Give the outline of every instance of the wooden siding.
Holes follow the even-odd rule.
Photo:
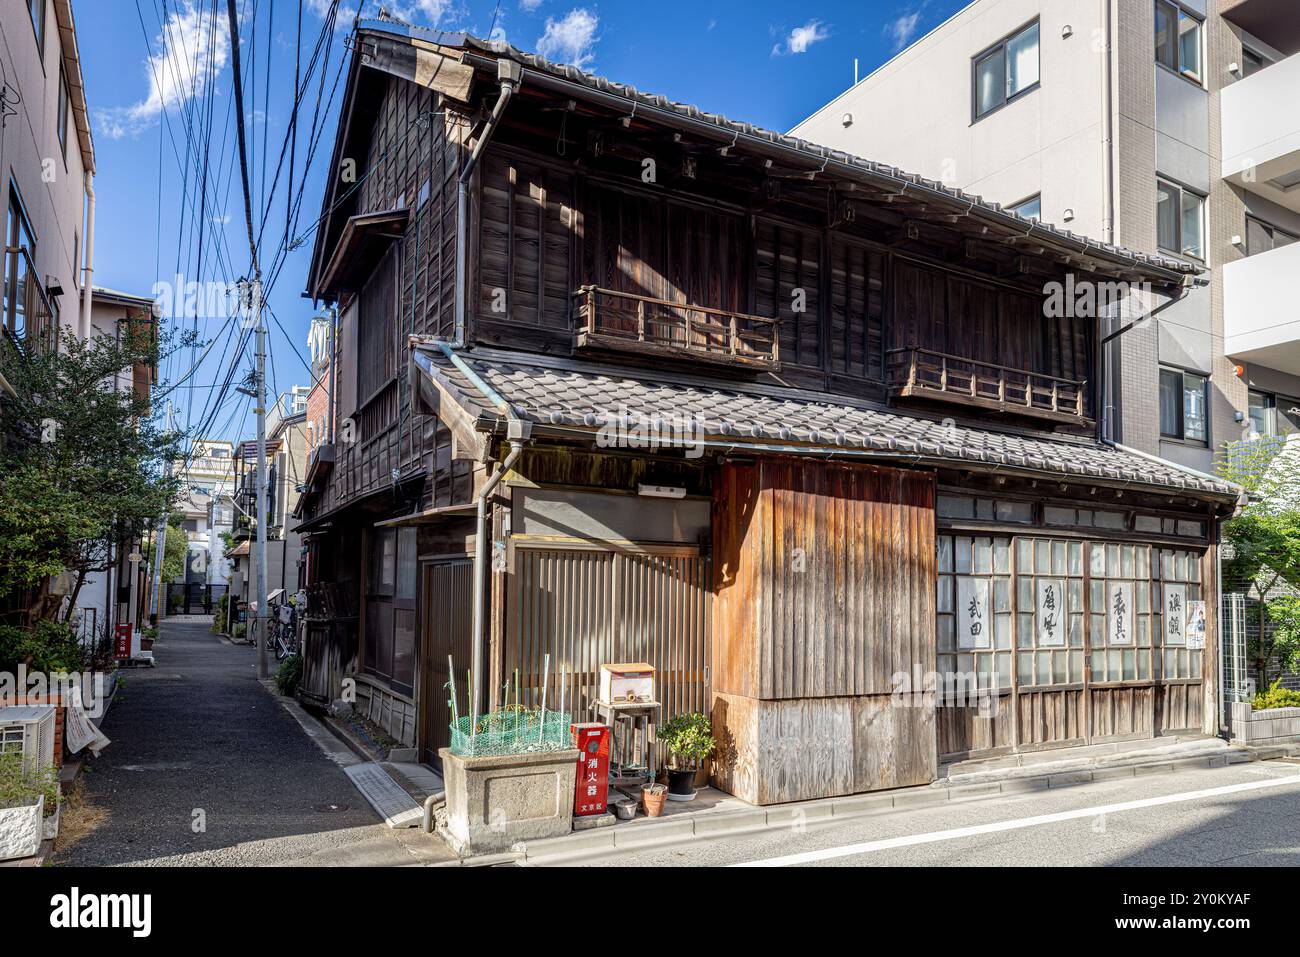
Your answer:
[[[418,704],[420,723],[418,746],[424,760],[431,763],[436,757],[438,748],[449,746],[451,717],[447,684],[451,679],[448,663],[449,656],[456,666],[455,695],[463,712],[469,699],[467,675],[472,657],[472,563],[469,559],[422,565],[421,609]]]
[[[859,465],[765,458],[753,464],[724,464],[715,487],[715,544],[718,563],[714,682],[718,691],[766,699],[778,699],[891,693],[895,673],[933,670],[935,662],[935,550],[933,517],[934,483],[929,473]]]
[[[364,496],[392,488],[394,469],[404,478],[422,478],[414,493],[425,506],[466,500],[471,463],[451,461],[451,436],[435,417],[412,415],[405,349],[408,334],[450,335],[453,329],[456,191],[459,145],[448,133],[440,102],[430,90],[389,77],[370,119],[354,115],[354,137],[366,160],[357,169],[358,184],[349,216],[409,207],[411,214],[405,232],[385,259],[393,275],[382,295],[371,296],[366,309],[357,309],[360,296],[341,303],[337,380],[340,429],[350,419],[356,440],[336,442],[336,465],[312,512],[323,515]],[[363,343],[369,356],[384,355],[383,363],[363,364]],[[345,181],[339,184],[340,194],[353,185]],[[369,130],[358,128],[369,119]]]

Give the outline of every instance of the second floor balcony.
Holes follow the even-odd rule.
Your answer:
[[[26,348],[55,349],[58,344],[58,308],[45,288],[27,246],[7,246],[5,250],[3,325],[7,333]]]
[[[581,349],[611,350],[689,359],[725,366],[773,369],[780,367],[778,320],[611,290],[594,286],[584,286],[575,293],[577,322],[576,344]]]
[[[891,350],[889,354],[890,391],[898,398],[917,398],[1069,424],[1086,425],[1092,421],[1088,414],[1087,382],[1017,369],[912,346]]]

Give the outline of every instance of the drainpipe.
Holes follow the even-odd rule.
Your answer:
[[[507,420],[507,439],[511,448],[507,456],[476,496],[475,551],[472,604],[472,663],[473,685],[470,690],[472,729],[481,713],[481,695],[486,624],[484,612],[484,603],[489,556],[488,551],[489,526],[488,519],[488,502],[496,487],[517,462],[531,436],[531,423],[520,418],[510,404],[478,375],[454,350],[450,343],[437,340],[424,340],[425,344],[438,349],[470,382],[483,395],[504,414]]]
[[[86,232],[84,247],[84,261],[81,311],[80,334],[83,339],[90,337],[92,327],[91,318],[96,199],[93,185],[94,171],[87,171],[85,190],[87,203]]]
[[[1113,15],[1111,0],[1101,0],[1102,37],[1104,45],[1102,59],[1103,81],[1102,85],[1103,209],[1102,236],[1106,243],[1114,245],[1116,240],[1115,220],[1115,177],[1112,67],[1113,61],[1112,19]],[[1115,380],[1119,367],[1119,342],[1109,342],[1103,349],[1100,357],[1103,388],[1100,402],[1102,407],[1100,417],[1103,441],[1116,439],[1116,414],[1118,410],[1118,385]],[[1115,316],[1108,315],[1106,321],[1108,329],[1113,329],[1117,321]]]
[[[497,75],[501,85],[497,100],[489,117],[471,152],[470,156],[458,179],[457,192],[457,239],[455,265],[454,344],[459,347],[465,345],[467,291],[466,287],[467,275],[468,192],[469,184],[485,146],[492,135],[522,75],[521,65],[513,60],[499,59],[497,63]]]

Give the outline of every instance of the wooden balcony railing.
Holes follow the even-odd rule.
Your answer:
[[[669,356],[686,357],[719,364],[773,369],[779,366],[778,320],[616,291],[588,285],[576,291],[578,327],[576,344],[580,348],[611,349]]]
[[[3,324],[25,348],[54,349],[58,344],[58,312],[49,297],[26,246],[6,246]]]
[[[914,347],[893,349],[888,353],[891,387],[895,395],[902,397],[922,397],[982,408],[1070,423],[1087,423],[1087,381],[1068,379],[999,365]]]

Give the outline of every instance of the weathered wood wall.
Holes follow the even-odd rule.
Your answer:
[[[930,473],[842,463],[766,458],[722,465],[714,493],[715,594],[713,641],[714,726],[725,747],[714,766],[718,784],[754,803],[773,803],[932,781],[937,758],[934,704],[920,695],[899,694],[898,675],[935,670],[935,597],[934,486]]]

